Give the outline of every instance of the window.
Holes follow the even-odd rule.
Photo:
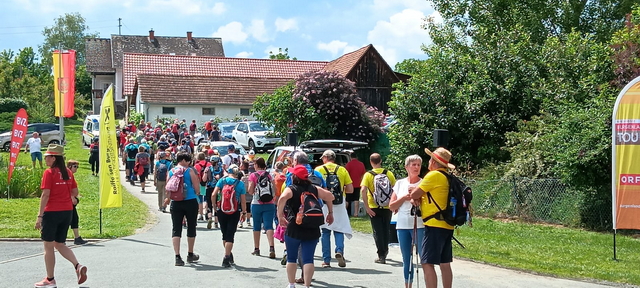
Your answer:
[[[175,114],[175,107],[162,107],[162,114]]]
[[[211,107],[212,108],[204,108],[203,106],[202,111],[202,115],[215,115],[215,108]]]
[[[240,111],[240,115],[243,116],[250,116],[250,109],[248,108],[241,108]]]

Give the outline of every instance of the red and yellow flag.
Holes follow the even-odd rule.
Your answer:
[[[54,93],[55,113],[55,117],[60,117],[62,109],[62,116],[68,118],[74,116],[75,74],[75,70],[76,50],[63,50],[61,54],[58,49],[53,52]]]

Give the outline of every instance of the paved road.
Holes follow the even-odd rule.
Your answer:
[[[206,229],[206,223],[199,224],[195,252],[201,255],[200,263],[181,267],[173,266],[174,257],[170,239],[171,231],[170,215],[157,212],[156,201],[157,194],[148,192],[142,195],[138,186],[132,187],[127,183],[122,183],[132,193],[150,206],[149,212],[156,223],[141,233],[119,239],[94,242],[84,246],[74,246],[73,250],[80,261],[88,267],[88,281],[81,287],[286,287],[286,273],[279,259],[273,260],[265,256],[251,256],[253,243],[250,229],[238,229],[234,251],[236,266],[226,269],[221,267],[223,253],[220,231]],[[401,257],[398,247],[390,249],[388,265],[374,264],[375,246],[370,234],[356,233],[351,240],[346,240],[346,250],[347,268],[336,268],[320,268],[320,248],[316,250],[316,270],[313,287],[373,287],[377,288],[392,287],[403,287]],[[452,265],[454,274],[454,287],[610,287],[605,285],[540,276],[456,259]],[[30,287],[44,276],[44,265],[41,253],[41,242],[27,242],[1,241],[0,246],[0,287]],[[74,269],[57,253],[56,277],[59,287],[77,287]],[[261,242],[263,252],[269,250],[264,236]],[[279,258],[283,246],[277,242],[276,248]],[[183,241],[183,257],[186,257],[186,241]],[[419,286],[424,288],[424,281]]]

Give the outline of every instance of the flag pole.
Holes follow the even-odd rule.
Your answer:
[[[618,261],[617,257],[616,240],[617,229],[614,229],[613,240],[613,261]]]

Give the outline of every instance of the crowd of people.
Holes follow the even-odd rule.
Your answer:
[[[251,151],[245,156],[240,155],[232,143],[224,154],[207,145],[198,150],[193,139],[196,128],[195,119],[188,128],[186,122],[177,120],[172,123],[163,123],[152,127],[150,123],[130,124],[119,129],[120,151],[127,179],[131,185],[139,184],[143,194],[147,191],[147,179],[152,182],[158,196],[158,210],[171,215],[173,244],[176,266],[186,265],[179,250],[183,231],[186,227],[188,249],[186,263],[196,263],[200,258],[194,251],[197,222],[207,223],[207,229],[220,229],[224,250],[223,267],[230,267],[235,264],[233,253],[234,238],[238,228],[251,227],[254,246],[253,255],[261,255],[261,235],[265,236],[269,247],[269,258],[276,259],[275,239],[285,244],[281,264],[286,266],[288,287],[295,287],[296,283],[309,287],[314,273],[313,257],[317,244],[321,243],[322,260],[321,267],[329,268],[334,258],[340,268],[346,267],[345,240],[352,237],[350,217],[359,217],[359,201],[363,200],[365,216],[370,219],[377,256],[373,261],[384,265],[389,251],[392,214],[397,215],[396,227],[402,258],[405,288],[413,284],[414,259],[418,258],[424,272],[426,287],[438,287],[434,265],[440,265],[443,287],[451,287],[453,275],[451,271],[453,226],[437,218],[418,219],[438,212],[439,207],[446,207],[449,193],[447,178],[443,173],[455,167],[449,163],[452,154],[442,147],[432,151],[425,149],[430,158],[428,164],[429,173],[420,179],[422,159],[419,155],[408,156],[405,161],[406,178],[399,179],[388,169],[384,169],[381,155],[375,152],[369,156],[370,171],[353,154],[350,162],[343,166],[336,164],[336,152],[326,149],[321,156],[323,164],[313,168],[305,151],[294,151],[287,163],[277,162],[273,170],[268,172],[265,160]],[[46,287],[55,281],[53,277],[53,248],[75,265],[79,283],[86,281],[86,267],[79,264],[72,252],[63,244],[70,223],[78,240],[84,241],[77,233],[77,220],[72,220],[78,193],[73,174],[78,162],[69,163],[69,169],[58,162],[63,150],[54,145],[49,147],[44,157],[49,168],[43,177],[41,207],[36,228],[42,229],[47,277],[35,287]],[[98,173],[98,141],[93,141],[90,151],[93,175]],[[208,137],[216,133],[212,122],[205,130]],[[301,277],[296,278],[297,266],[302,269]],[[53,182],[52,177],[62,179]]]

